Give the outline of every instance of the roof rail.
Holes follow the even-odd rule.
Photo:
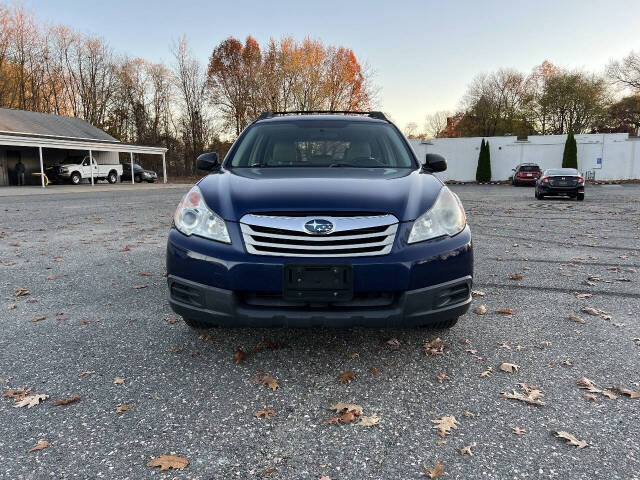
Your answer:
[[[262,120],[274,117],[274,116],[297,115],[310,115],[319,114],[330,115],[334,114],[343,115],[365,115],[369,117],[389,122],[388,118],[380,111],[360,111],[338,110],[298,110],[294,111],[265,111],[261,113],[257,120]]]

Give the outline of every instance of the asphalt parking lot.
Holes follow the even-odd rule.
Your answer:
[[[469,311],[451,331],[420,329],[289,330],[285,329],[215,329],[199,336],[173,315],[168,306],[163,268],[166,234],[175,207],[186,187],[0,197],[0,383],[3,391],[26,388],[49,397],[33,408],[13,408],[19,403],[8,395],[0,399],[0,477],[13,479],[60,478],[319,479],[429,479],[429,470],[442,461],[443,478],[640,478],[640,399],[606,389],[613,386],[640,392],[640,185],[587,186],[585,202],[559,199],[536,201],[530,187],[453,185],[464,202],[474,237],[476,295],[472,308],[486,306],[484,316]],[[375,426],[328,423],[334,402],[352,402],[380,420]],[[501,392],[520,392],[519,382],[544,393],[541,407],[501,396]],[[185,469],[161,471],[146,464],[166,453],[189,459]],[[448,435],[440,437],[433,421],[452,415],[458,422]],[[439,337],[445,342],[443,355],[425,355],[424,343]],[[564,430],[588,446],[578,449],[553,434]],[[602,392],[579,389],[575,381],[585,376]],[[278,380],[275,391],[258,381],[266,374]],[[246,353],[246,360],[237,364],[233,356],[238,348]],[[499,369],[503,362],[519,366],[512,374]],[[348,370],[355,374],[351,383],[337,379]],[[255,418],[255,412],[273,409],[270,418]],[[55,406],[56,400],[81,397],[68,405]],[[50,442],[44,449],[28,452],[40,441]]]

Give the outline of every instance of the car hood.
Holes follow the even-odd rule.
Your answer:
[[[333,212],[344,211],[354,212],[391,213],[401,221],[413,221],[432,206],[443,184],[435,176],[415,170],[404,169],[308,168],[278,168],[246,169],[242,168],[212,173],[198,183],[207,205],[226,220],[237,221],[246,213],[272,212],[283,211]]]

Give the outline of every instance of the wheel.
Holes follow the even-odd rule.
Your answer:
[[[458,321],[458,317],[441,321],[425,325],[425,327],[433,329],[448,329],[454,326]]]
[[[584,199],[584,193],[578,193],[576,198],[578,202],[579,201],[583,201]]]
[[[77,172],[73,172],[70,177],[70,180],[72,184],[76,185],[80,184],[81,180],[81,175]]]
[[[141,183],[142,179],[141,180],[141,176],[136,174],[134,177],[135,184],[136,183]]]
[[[184,318],[184,321],[190,328],[195,329],[209,329],[214,327],[215,325],[209,323],[191,319],[187,318]]]
[[[109,183],[114,184],[117,182],[117,174],[115,171],[111,171],[108,176],[108,178],[107,178]]]

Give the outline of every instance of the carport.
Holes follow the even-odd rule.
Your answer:
[[[165,155],[167,148],[127,144],[123,143],[82,119],[10,109],[0,109],[0,185],[12,185],[11,172],[15,172],[16,165],[20,160],[25,167],[25,180],[39,176],[41,186],[45,188],[45,166],[63,162],[70,156],[87,155],[98,164],[120,164],[119,153],[128,153],[133,168],[134,154],[160,155],[162,159],[162,168],[163,182],[167,183]],[[91,183],[94,184],[94,180],[91,176]],[[135,183],[132,175],[131,183]]]

